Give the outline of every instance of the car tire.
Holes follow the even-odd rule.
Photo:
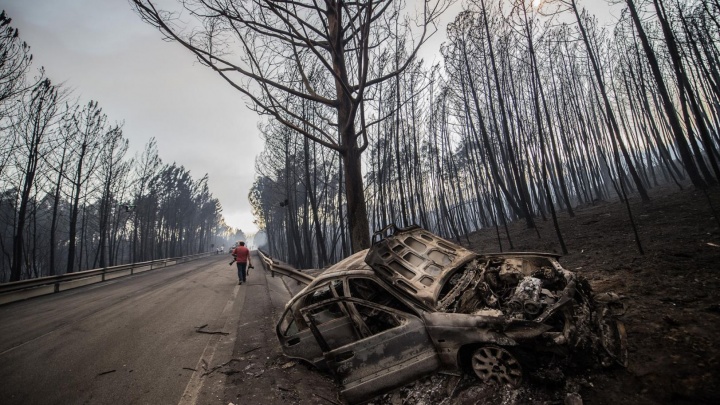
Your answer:
[[[505,348],[497,346],[483,346],[478,348],[473,352],[470,365],[477,378],[485,383],[505,385],[513,387],[518,387],[522,382],[523,373],[521,365],[514,355]]]

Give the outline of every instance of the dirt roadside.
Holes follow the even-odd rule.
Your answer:
[[[330,377],[312,370],[307,366],[287,358],[283,355],[275,333],[276,322],[291,294],[286,284],[281,277],[274,277],[262,267],[262,261],[257,257],[253,257],[255,268],[251,270],[246,283],[238,287],[246,289],[245,300],[237,325],[238,336],[230,360],[217,371],[226,375],[223,404],[243,405],[248,404],[268,405],[275,404],[337,404],[335,385]],[[286,281],[291,288],[297,288],[294,281]]]

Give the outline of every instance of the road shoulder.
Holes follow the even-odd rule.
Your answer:
[[[316,371],[304,364],[288,358],[283,355],[275,333],[276,322],[290,296],[288,289],[281,277],[272,277],[270,272],[261,267],[259,258],[255,258],[254,263],[258,263],[251,272],[246,283],[238,287],[246,292],[245,301],[238,318],[235,346],[230,357],[224,360],[217,358],[216,362],[224,365],[213,374],[221,373],[225,378],[225,387],[223,404],[255,404],[264,405],[283,404],[329,404],[338,403],[336,388],[330,376]]]

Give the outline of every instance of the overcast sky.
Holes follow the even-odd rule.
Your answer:
[[[130,141],[132,154],[143,149],[150,138],[157,138],[160,156],[165,163],[175,162],[189,170],[196,180],[208,173],[210,190],[221,202],[226,223],[249,234],[256,231],[247,196],[254,178],[254,159],[262,151],[262,142],[257,129],[257,116],[248,110],[240,94],[209,69],[197,64],[191,54],[179,45],[162,41],[160,34],[136,15],[127,0],[0,0],[0,6],[13,21],[12,25],[20,30],[20,37],[31,46],[36,68],[44,65],[48,77],[55,82],[63,82],[83,104],[96,99],[112,122],[124,122],[124,134]],[[604,0],[585,1],[595,13],[607,14],[607,6]],[[429,62],[438,61],[440,57],[432,57],[433,49],[424,49],[423,54]],[[436,38],[427,47],[437,50],[442,38]],[[446,16],[445,21],[450,21],[453,16]]]

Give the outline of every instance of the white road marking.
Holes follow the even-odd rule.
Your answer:
[[[196,405],[200,393],[206,380],[203,374],[209,370],[203,369],[203,362],[208,368],[211,365],[217,348],[220,341],[223,337],[222,335],[211,335],[206,346],[197,363],[195,370],[192,374],[178,405]],[[221,321],[224,318],[222,330],[231,333],[223,338],[235,340],[236,328],[229,324],[232,317],[229,316],[231,312],[240,290],[240,285],[236,285],[220,316]],[[242,312],[242,304],[237,312]],[[232,331],[228,331],[228,326],[232,327]],[[245,294],[245,288],[242,293]]]

